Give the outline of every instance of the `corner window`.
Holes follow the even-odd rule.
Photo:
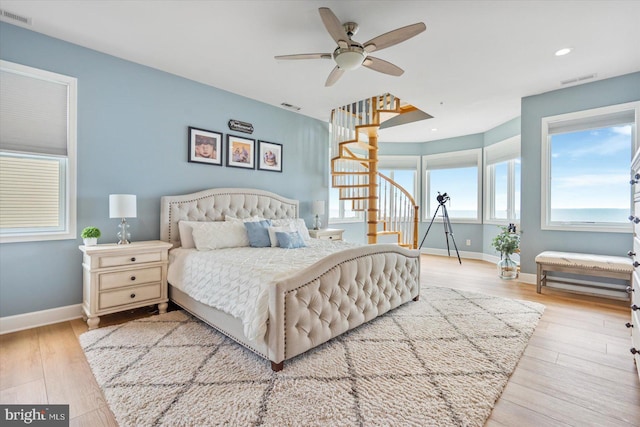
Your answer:
[[[425,172],[425,179],[424,210],[423,220],[430,221],[440,205],[437,198],[439,193],[442,195],[447,194],[450,198],[446,205],[447,210],[450,220],[456,222],[481,223],[481,177],[482,171],[480,166],[482,153],[481,149],[468,150],[423,156],[423,165]],[[442,216],[442,209],[439,209],[436,221]]]
[[[498,224],[516,223],[520,221],[520,179],[521,173],[520,150],[520,137],[516,136],[484,148],[485,163],[485,223]]]
[[[0,243],[65,239],[74,239],[76,235],[76,96],[77,79],[5,61],[0,61]]]
[[[636,122],[640,108],[640,103],[636,102],[557,116],[542,118],[542,229],[553,229],[577,231],[630,232],[631,227],[627,218],[631,209],[630,162],[636,146]]]

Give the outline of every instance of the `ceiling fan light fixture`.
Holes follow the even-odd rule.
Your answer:
[[[338,67],[344,70],[353,70],[361,66],[366,57],[366,53],[364,51],[357,49],[337,49],[334,55],[334,59],[337,63]]]

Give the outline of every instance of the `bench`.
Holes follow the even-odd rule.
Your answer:
[[[626,280],[631,284],[634,267],[633,262],[629,258],[614,256],[597,255],[580,253],[545,251],[536,256],[537,272],[536,282],[537,286],[537,293],[541,293],[543,286],[547,286],[547,272],[551,271],[569,273],[581,275],[602,277]],[[572,284],[576,284],[571,282],[553,279],[554,282]],[[605,289],[612,289],[606,287],[590,286]]]

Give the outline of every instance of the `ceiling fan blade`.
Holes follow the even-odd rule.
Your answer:
[[[391,63],[381,59],[374,57],[368,56],[365,60],[362,65],[370,69],[386,74],[394,76],[399,76],[403,74],[404,70]]]
[[[328,77],[325,84],[325,88],[331,86],[336,83],[337,80],[344,74],[344,70],[336,66],[331,72]]]
[[[320,15],[325,27],[331,36],[340,47],[344,48],[348,47],[349,38],[347,34],[344,29],[343,25],[333,12],[329,8],[323,7],[319,9]]]
[[[311,59],[332,59],[332,53],[311,53],[309,54],[299,54],[285,55],[275,56],[274,58],[278,60],[288,60]]]
[[[411,38],[426,30],[426,26],[424,23],[420,22],[391,31],[370,40],[363,44],[364,48],[367,52],[371,52],[389,47],[402,42]]]

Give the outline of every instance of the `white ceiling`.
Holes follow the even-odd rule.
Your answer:
[[[483,132],[520,115],[520,101],[522,97],[561,88],[561,81],[595,73],[598,77],[584,82],[640,71],[640,1],[513,1],[373,1],[257,0],[253,1],[51,0],[0,0],[1,9],[32,18],[31,25],[21,25],[41,33],[184,77],[276,106],[284,102],[302,107],[300,113],[326,121],[334,107],[375,95],[389,92],[432,115],[433,119],[381,131],[381,141],[421,142]],[[332,52],[336,45],[325,29],[318,13],[318,7],[330,7],[342,22],[355,21],[361,28],[354,39],[362,43],[385,32],[421,21],[428,27],[425,32],[403,43],[372,54],[405,69],[402,77],[392,77],[363,68],[348,72],[331,88],[324,87],[324,83],[334,64],[332,60],[275,61],[274,55],[302,53]],[[553,52],[564,47],[572,47],[574,52],[562,57],[555,57]]]

